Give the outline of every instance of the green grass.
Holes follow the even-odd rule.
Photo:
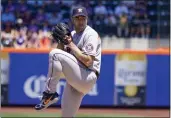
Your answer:
[[[59,117],[62,115],[58,113],[1,113],[1,117],[13,117],[11,118],[15,117],[17,118],[21,117],[25,118],[26,117],[39,117],[44,118],[55,117]],[[82,113],[81,115],[80,113],[75,117],[113,117],[117,118],[120,117],[136,117],[136,118],[139,116],[132,116],[128,115],[130,116],[126,115],[114,114],[96,114],[90,113],[92,114],[88,113],[90,114],[83,113],[85,114]]]

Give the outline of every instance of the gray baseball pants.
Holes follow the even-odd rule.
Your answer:
[[[56,86],[60,78],[61,73],[63,73],[65,77],[67,84],[66,84],[62,98],[62,117],[74,117],[80,106],[82,99],[86,93],[87,94],[90,91],[95,83],[96,83],[97,77],[94,71],[92,71],[86,68],[72,55],[62,50],[58,49],[53,49],[49,54],[49,64],[48,75],[48,79],[46,83],[46,91],[48,91],[52,93],[56,92]]]

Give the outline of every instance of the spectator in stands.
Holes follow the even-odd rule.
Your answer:
[[[71,5],[72,2],[74,1],[70,1],[71,2],[71,3],[69,3],[69,1],[68,1],[60,0],[56,0],[58,1],[58,5],[60,9],[59,13],[60,12],[66,11],[69,12],[72,5],[72,3]]]
[[[115,26],[117,24],[117,20],[114,14],[108,14],[107,18],[104,20],[105,24],[109,26]]]
[[[146,4],[148,4],[146,2],[142,0],[143,1],[137,1],[136,4],[136,8],[135,6],[136,11],[139,11],[141,13],[147,13],[147,8]]]
[[[16,20],[15,27],[15,29],[19,30],[25,26],[26,27],[23,22],[23,19],[19,18]]]
[[[33,16],[31,11],[29,10],[27,10],[24,15],[23,19],[22,19],[25,26],[29,26],[30,22],[31,21]]]
[[[2,30],[1,37],[1,44],[2,48],[7,47],[13,47],[14,43],[13,37],[12,37],[11,33],[7,32],[3,32]]]
[[[13,22],[14,23],[16,19],[16,18],[14,14],[14,13],[9,11],[9,8],[5,8],[5,12],[2,13],[2,18],[1,19],[2,23],[11,22]]]
[[[117,33],[118,37],[122,37],[127,38],[128,36],[129,30],[128,23],[128,19],[127,14],[123,13],[119,18],[119,20],[117,28]]]
[[[42,24],[43,21],[47,19],[45,19],[45,14],[43,9],[39,9],[37,15],[36,14],[36,19],[37,23]]]
[[[148,17],[146,13],[141,13],[141,11],[136,11],[136,14],[134,18],[133,16],[132,22],[133,20],[132,24],[131,33],[131,37],[136,37],[149,38],[150,30],[150,19],[149,21]]]
[[[105,17],[104,24],[105,22],[105,27],[106,27],[104,32],[107,34],[112,35],[113,35],[117,32],[116,31],[117,20],[114,14],[110,13],[109,13],[107,17],[106,19]]]
[[[14,46],[13,40],[10,38],[2,38],[1,40],[1,44],[2,48],[10,47],[14,47],[13,44]]]
[[[27,4],[30,5],[35,6],[36,5],[36,1],[34,0],[27,0]]]
[[[104,32],[103,33],[104,27],[103,29],[105,22],[104,24],[104,19],[107,15],[107,10],[105,6],[103,5],[101,1],[98,1],[98,5],[96,7],[95,5],[94,11],[95,15],[94,13],[94,19],[93,17],[94,24],[93,22],[94,25],[94,27],[99,33],[100,31],[102,36]]]
[[[132,7],[136,5],[136,0],[122,0],[122,4],[123,2],[128,8]]]
[[[103,17],[104,18],[107,14],[107,10],[105,6],[106,5],[103,5],[101,1],[99,1],[97,7],[96,5],[94,9],[95,17]]]
[[[89,25],[92,24],[93,16],[93,11],[94,9],[90,6],[89,1],[90,0],[86,0],[83,5],[86,9],[89,16],[88,19],[89,17],[88,23],[89,21]]]
[[[59,3],[54,0],[46,0],[50,2],[46,3],[49,5],[46,5],[46,8],[47,12],[59,12],[60,8],[59,4],[57,4]]]
[[[50,31],[51,29],[50,25],[49,25],[48,21],[44,21],[43,24],[44,25],[40,28],[44,31]]]
[[[52,26],[56,25],[56,24],[62,20],[62,16],[59,14],[57,13],[59,12],[53,12],[51,16],[49,16],[48,23]]]
[[[36,23],[36,21],[37,20],[33,19],[32,18],[31,23],[28,27],[28,31],[29,30],[33,32],[37,32],[38,31],[38,27]]]
[[[93,20],[94,21],[93,26],[95,29],[96,30],[101,33],[102,36],[104,33],[104,28],[105,24],[104,19],[102,15],[98,15],[100,16],[95,16]]]
[[[15,30],[12,31],[12,34],[14,38],[14,47],[17,49],[26,48],[27,41],[27,37],[26,33],[27,29],[20,29],[20,31],[19,32]]]
[[[38,30],[42,30],[42,32],[48,32],[51,30],[52,26],[59,22],[67,22],[72,30],[73,27],[70,21],[70,12],[74,7],[81,6],[86,6],[89,16],[88,24],[95,28],[101,36],[112,35],[117,35],[120,37],[127,37],[129,33],[128,33],[130,28],[130,37],[140,37],[147,38],[151,36],[155,37],[157,32],[156,28],[157,20],[158,20],[156,15],[151,16],[153,17],[148,16],[148,12],[149,12],[147,8],[149,4],[146,4],[150,1],[144,0],[124,0],[116,1],[118,0],[110,1],[112,0],[100,1],[94,1],[88,0],[84,1],[76,0],[72,1],[62,0],[44,0],[46,1],[38,0],[37,1],[31,0],[20,0],[16,2],[12,0],[3,0],[2,2],[1,11],[2,15],[1,20],[1,25],[2,30],[7,36],[5,39],[3,36],[3,42],[4,44],[9,42],[10,46],[13,46],[13,41],[15,45],[17,40],[11,40],[10,35],[15,28],[19,35],[20,33],[20,29],[24,27],[28,27],[28,32],[24,35],[27,35],[26,41],[29,40],[28,47],[32,47],[36,48],[41,45],[49,45],[48,39],[44,40],[36,40],[38,36],[45,35],[42,33],[39,34]],[[155,7],[150,7],[150,11],[158,13],[156,6],[152,5]],[[166,36],[167,32],[161,29],[161,36]],[[19,36],[18,43],[22,43],[23,36]],[[164,21],[165,23],[169,22],[169,18]],[[50,41],[54,47],[55,43]],[[151,26],[150,20],[153,21]],[[152,2],[157,4],[155,0]],[[166,30],[168,28],[162,27]],[[35,46],[31,46],[32,43]],[[160,24],[163,25],[163,23]],[[124,15],[121,14],[126,14]]]
[[[47,31],[45,31],[39,30],[38,36],[39,44],[39,48],[48,48],[46,49],[50,48],[51,43],[49,37],[48,39],[49,36],[47,35],[49,35]]]
[[[10,33],[11,31],[14,27],[13,23],[8,21],[7,23],[6,21],[3,25],[3,29],[6,33]]]
[[[13,0],[8,0],[8,3],[6,7],[9,11],[10,12],[14,12],[15,10],[15,6],[12,1]]]
[[[28,7],[25,0],[19,0],[17,6],[16,5],[17,11],[18,11],[23,14],[24,12],[28,10]]]
[[[44,1],[41,0],[37,0],[37,5],[40,7],[44,5]]]
[[[28,35],[27,33],[28,37],[27,48],[38,48],[39,47],[39,43],[38,36],[37,32],[32,31],[28,31]]]
[[[131,35],[130,33],[131,37],[138,37],[138,35],[140,31],[139,27],[141,23],[140,18],[140,14],[137,10],[134,17],[133,15],[133,17],[131,21]]]
[[[114,12],[113,7],[112,7],[108,5],[106,8],[107,10],[107,14],[109,15],[114,14]]]
[[[124,12],[124,14],[128,14],[129,11],[128,8],[124,3],[120,2],[118,6],[116,6],[115,11],[115,15],[119,18]]]
[[[136,4],[137,8],[140,8],[141,10],[141,4],[144,8],[145,10],[147,6],[147,2],[149,1],[145,0],[139,0],[135,2],[137,3]]]
[[[131,6],[129,9],[128,18],[130,22],[135,15],[135,6]]]
[[[148,18],[147,14],[144,14],[141,21],[142,21],[141,30],[141,37],[148,39],[150,35],[151,30],[150,29],[150,20]]]

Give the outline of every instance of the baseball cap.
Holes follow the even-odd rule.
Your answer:
[[[85,7],[78,7],[74,8],[72,13],[72,17],[80,16],[84,16],[87,17],[87,15],[88,15]]]

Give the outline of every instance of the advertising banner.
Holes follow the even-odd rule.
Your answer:
[[[14,104],[35,104],[39,103],[39,99],[44,89],[45,82],[47,78],[46,78],[48,67],[48,54],[19,54],[13,53],[15,54],[11,54],[11,68],[10,77],[9,98],[9,103]],[[106,77],[107,77],[106,73],[103,73],[101,73],[100,77],[97,82],[93,87],[91,91],[85,96],[83,100],[82,105],[112,105],[113,103],[113,93],[112,88],[113,90],[113,83],[112,85],[113,79],[109,79],[113,76],[109,74],[107,79]],[[64,88],[65,84],[64,76],[62,74],[61,76],[61,80],[58,82],[57,87],[57,91],[59,94],[61,99]],[[111,58],[104,58],[104,62],[105,60],[109,66],[110,64],[111,62],[112,64],[112,60],[107,60]],[[105,69],[105,65],[103,65],[102,64],[102,72],[103,72],[103,66],[104,66]],[[60,101],[56,104],[61,104],[61,100]],[[110,74],[114,70],[111,70],[111,72],[109,71]],[[106,84],[110,83],[109,86]],[[112,66],[108,68],[112,68]],[[103,79],[100,78],[105,78]]]
[[[114,80],[115,78],[115,97],[114,99],[115,105],[127,105],[125,106],[145,105],[146,91],[146,76],[147,62],[146,55],[138,54],[130,54],[124,53],[126,54],[120,54],[116,55],[115,60],[115,72],[114,70],[115,75]]]
[[[170,79],[169,75],[170,71],[169,63],[170,55],[148,55],[128,53],[119,53],[115,54],[102,54],[102,60],[101,71],[100,76],[96,83],[93,87],[91,91],[85,96],[82,102],[82,105],[90,105],[113,106],[148,106],[169,106],[170,102],[170,89],[169,91],[170,83]],[[32,105],[39,103],[39,99],[44,89],[45,82],[47,79],[46,77],[48,69],[48,54],[44,53],[9,53],[10,60],[7,55],[1,62],[3,61],[3,67],[1,64],[1,69],[3,72],[1,77],[5,78],[2,83],[6,86],[1,86],[2,91],[1,100],[7,100],[3,103],[13,104]],[[60,100],[56,105],[61,105],[61,99],[65,85],[65,77],[61,74],[61,79],[57,85],[57,91],[60,95]],[[8,79],[8,74],[9,76],[9,82]],[[10,69],[8,72],[8,67]]]
[[[2,52],[0,56],[1,58],[1,84],[8,84],[9,76],[9,69],[10,61],[9,54],[6,52]]]
[[[1,58],[1,104],[3,105],[4,104],[8,104],[8,88],[9,74],[9,67],[10,63],[9,54],[6,52],[1,52],[1,56],[0,54]]]

